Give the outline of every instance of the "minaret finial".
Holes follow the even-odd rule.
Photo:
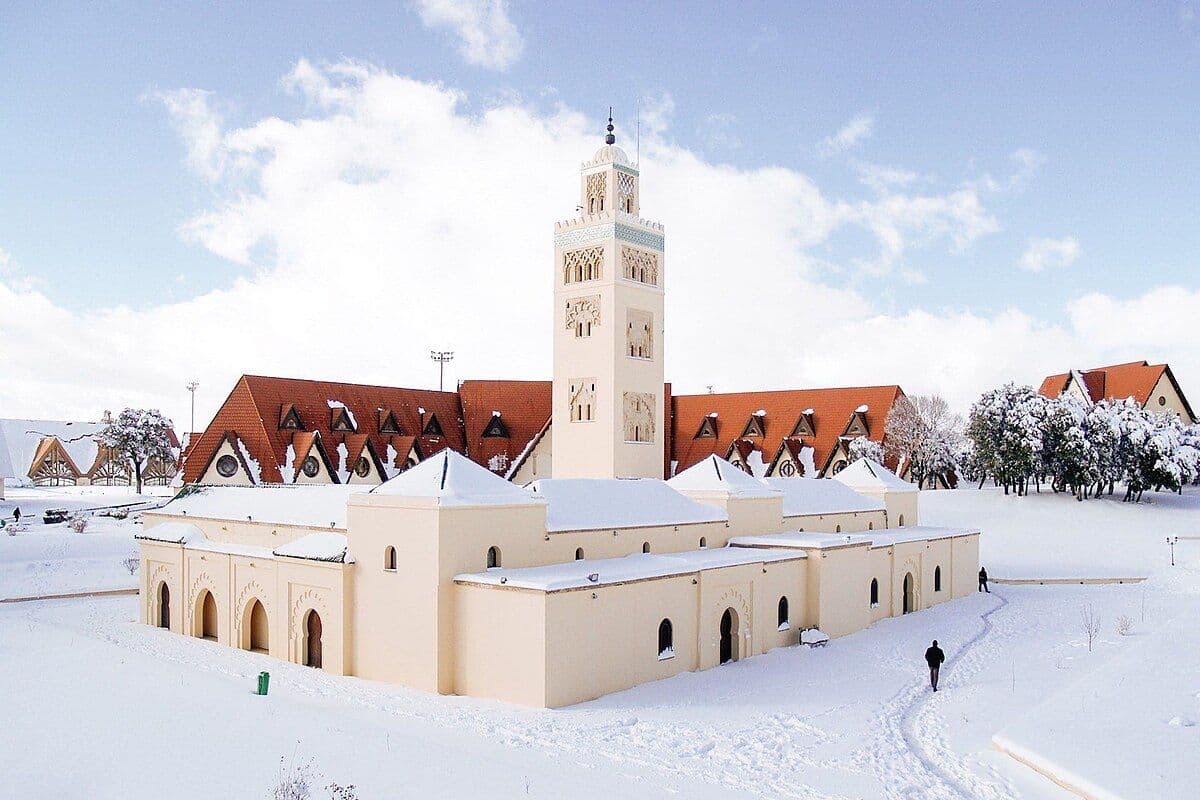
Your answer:
[[[611,145],[615,144],[615,139],[612,112],[612,108],[610,105],[607,129],[607,134],[605,138],[606,145]]]

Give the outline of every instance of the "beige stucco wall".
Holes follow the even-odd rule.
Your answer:
[[[870,575],[869,547],[865,543],[843,547],[806,550],[808,574],[807,595],[811,624],[833,639],[865,628],[871,621],[871,611],[866,587],[869,587]]]
[[[242,521],[224,520],[193,516],[167,515],[148,511],[143,514],[143,527],[147,529],[164,522],[185,522],[197,526],[207,539],[231,544],[274,549],[309,534],[331,532],[329,527],[283,525],[250,520]]]
[[[887,527],[887,519],[885,510],[852,512],[828,514],[797,515],[783,518],[783,531],[832,532],[859,532],[871,530],[881,530]]]
[[[509,480],[518,485],[524,485],[534,480],[553,477],[552,457],[553,437],[553,429],[551,426],[545,433],[525,459],[514,475]]]
[[[575,560],[576,548],[583,548],[586,559],[616,558],[643,552],[643,544],[649,544],[651,553],[678,553],[699,549],[702,538],[707,548],[724,547],[731,535],[731,528],[723,521],[669,526],[655,526],[577,531],[550,532],[546,546],[537,548],[529,557],[535,560],[535,565],[541,566]],[[503,566],[515,566],[506,560]]]
[[[797,642],[800,629],[806,624],[804,604],[806,569],[803,557],[788,561],[734,566],[682,575],[610,585],[548,592],[464,583],[458,585],[456,692],[482,695],[529,705],[564,706],[684,672],[719,665],[720,620],[728,607],[738,616],[738,659]],[[672,621],[674,656],[660,659],[657,636],[662,619]],[[786,629],[779,630],[778,615],[779,599],[788,597],[789,619]]]
[[[261,601],[268,618],[269,654],[294,663],[304,663],[305,621],[310,610],[316,610],[322,621],[322,669],[339,675],[352,672],[348,656],[347,598],[353,595],[352,565],[268,556],[238,555],[186,548],[182,545],[139,540],[141,549],[140,600],[140,621],[154,626],[158,621],[159,586],[166,582],[170,599],[170,631],[195,637],[202,633],[202,599],[206,591],[212,594],[217,608],[217,643],[233,647],[249,649],[248,612],[254,600]]]

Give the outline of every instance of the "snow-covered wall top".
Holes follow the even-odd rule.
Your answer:
[[[173,500],[153,513],[159,514],[227,520],[248,520],[287,525],[341,529],[346,529],[347,501],[350,495],[369,491],[368,485],[308,485],[266,485],[255,487],[201,487]]]
[[[95,438],[105,426],[101,423],[89,422],[14,419],[0,419],[0,478],[12,478],[19,485],[31,484],[28,474],[40,442],[49,435],[57,438],[81,472],[89,470],[95,462],[98,449]]]
[[[461,574],[455,577],[456,581],[548,591],[607,585],[624,582],[692,573],[704,570],[747,564],[775,562],[805,557],[803,553],[791,550],[732,548],[716,548],[661,555],[635,554],[621,558],[575,561],[540,567],[513,569],[493,569],[480,573]]]
[[[825,479],[792,477],[788,478],[766,478],[761,481],[771,488],[783,493],[783,517],[805,515],[881,511],[886,507],[881,501],[861,494],[843,483]]]
[[[546,479],[532,482],[527,488],[534,495],[548,500],[547,531],[589,530],[687,524],[728,520],[728,515],[722,509],[693,501],[673,489],[665,481],[654,479]]]
[[[852,545],[868,545],[873,548],[886,547],[906,542],[927,541],[976,535],[980,533],[979,529],[926,526],[912,526],[875,531],[845,534],[795,531],[783,533],[733,537],[729,541],[730,548],[808,548],[817,549],[841,547]]]

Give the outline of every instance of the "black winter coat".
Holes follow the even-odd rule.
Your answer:
[[[944,652],[938,647],[932,646],[925,652],[925,658],[928,664],[931,669],[938,668],[945,660]]]

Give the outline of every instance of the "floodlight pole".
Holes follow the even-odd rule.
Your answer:
[[[190,437],[195,431],[195,392],[199,385],[197,381],[192,381],[187,384],[186,388],[190,392],[191,398],[191,409],[190,426],[188,432]]]
[[[453,360],[454,356],[453,351],[431,351],[431,360],[439,363],[439,391],[443,391],[444,377],[444,368],[446,363]]]
[[[1171,566],[1175,566],[1175,558],[1174,553],[1175,545],[1178,541],[1179,537],[1175,536],[1176,537],[1167,537],[1167,543],[1169,544],[1171,552]]]

